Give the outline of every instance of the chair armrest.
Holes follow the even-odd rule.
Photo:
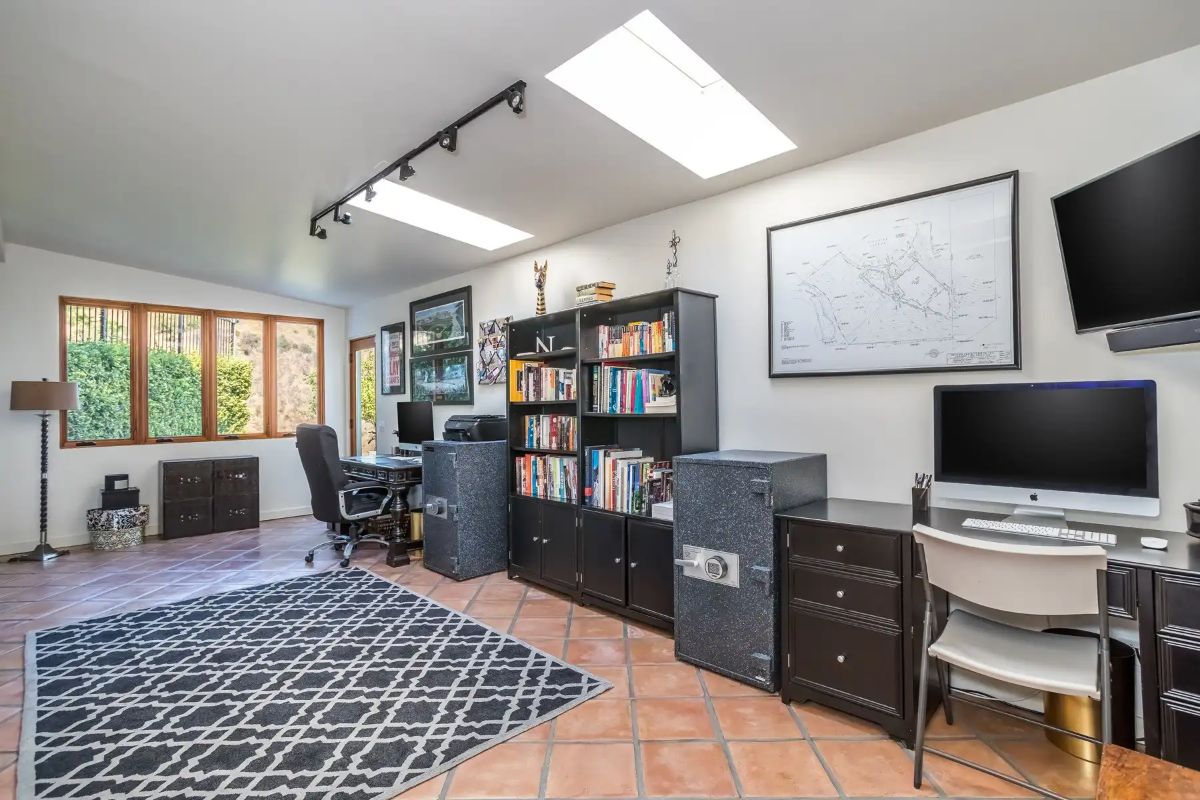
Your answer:
[[[343,519],[353,521],[382,515],[389,510],[394,498],[392,490],[386,486],[370,481],[349,483],[338,492],[339,510]],[[354,510],[348,500],[350,498],[361,498],[360,502],[353,503]]]

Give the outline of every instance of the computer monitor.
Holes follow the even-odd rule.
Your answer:
[[[1018,515],[1063,516],[1068,509],[1158,517],[1159,497],[1156,404],[1156,384],[1151,380],[1125,381],[938,386],[934,388],[935,448],[935,493],[937,497],[1014,504]]]
[[[398,449],[404,451],[420,451],[422,442],[434,439],[434,430],[432,401],[397,402],[397,427],[396,432]]]

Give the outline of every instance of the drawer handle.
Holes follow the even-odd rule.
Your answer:
[[[845,654],[841,654],[836,657],[837,662],[840,664],[845,663],[846,659]]]
[[[844,545],[840,544],[836,545],[836,552],[840,553],[844,552]]]
[[[844,598],[845,592],[845,591],[840,589],[835,592],[837,598],[840,599]]]

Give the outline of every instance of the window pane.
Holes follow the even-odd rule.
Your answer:
[[[376,351],[374,347],[355,351],[354,359],[355,398],[358,406],[355,410],[357,451],[361,455],[376,455]]]
[[[217,433],[224,436],[264,432],[264,391],[263,374],[264,354],[263,345],[264,323],[260,319],[219,316],[215,319],[216,331],[216,359]]]
[[[276,322],[275,331],[275,351],[277,434],[292,434],[300,423],[319,423],[319,393],[321,389],[319,373],[318,327],[313,323]]]
[[[148,433],[150,438],[170,438],[199,436],[203,435],[202,416],[202,316],[197,314],[156,311],[148,311],[147,318]]]
[[[131,313],[128,308],[84,305],[67,305],[65,309],[66,332],[65,336],[67,379],[79,385],[79,409],[67,413],[67,441],[94,441],[131,439],[131,402],[130,329]]]

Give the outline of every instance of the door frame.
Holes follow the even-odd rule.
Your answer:
[[[357,424],[358,401],[357,394],[357,374],[355,357],[358,352],[369,349],[376,349],[376,336],[364,336],[349,340],[349,420],[348,437],[350,442],[349,453],[352,456],[360,455],[358,451],[359,447]],[[378,421],[377,423],[377,453],[378,451]]]

